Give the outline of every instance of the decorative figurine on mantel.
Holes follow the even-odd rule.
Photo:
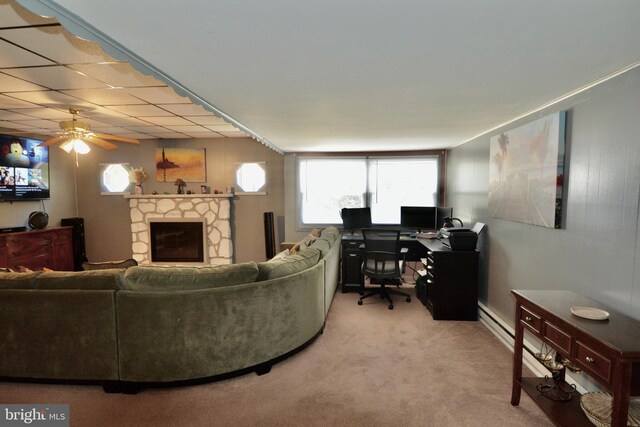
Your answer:
[[[149,177],[141,166],[140,168],[132,168],[129,172],[129,181],[135,184],[135,195],[142,195],[143,193],[142,183]]]
[[[177,194],[184,194],[184,188],[186,185],[186,184],[183,179],[179,178],[177,178],[174,184],[178,187],[177,192]]]

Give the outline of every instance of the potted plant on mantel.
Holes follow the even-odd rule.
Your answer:
[[[132,168],[129,172],[129,178],[131,182],[135,184],[135,188],[134,195],[142,195],[143,193],[142,183],[149,177],[142,167],[139,168]]]

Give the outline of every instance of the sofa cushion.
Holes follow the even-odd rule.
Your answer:
[[[125,278],[128,289],[138,291],[174,291],[203,289],[221,287],[255,282],[258,275],[258,268],[255,262],[248,262],[239,264],[207,266],[162,266],[150,265],[129,267],[126,271]]]
[[[283,277],[302,271],[318,263],[320,256],[320,251],[313,247],[308,247],[294,254],[282,259],[258,263],[259,274],[257,280],[261,281]]]
[[[125,289],[124,278],[124,269],[108,269],[104,270],[72,272],[66,271],[55,271],[45,272],[41,274],[34,279],[34,288],[39,289],[62,290],[118,290]]]
[[[325,238],[331,244],[332,244],[337,240],[340,238],[340,232],[336,227],[332,226],[328,226],[322,230],[320,237]]]
[[[318,249],[320,252],[320,257],[321,259],[325,257],[329,252],[331,248],[331,244],[327,239],[323,238],[318,238],[309,246]]]
[[[97,270],[107,269],[122,268],[127,268],[138,265],[137,261],[133,259],[127,259],[125,260],[116,261],[100,262],[83,262],[82,267],[84,271]]]
[[[5,272],[3,271],[0,275],[0,289],[33,289],[33,280],[42,273],[39,272],[25,273]]]

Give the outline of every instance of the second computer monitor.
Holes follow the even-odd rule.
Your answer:
[[[436,207],[410,206],[401,206],[401,226],[406,229],[422,231],[420,230],[431,230],[436,229],[436,218],[437,214]]]
[[[447,217],[451,218],[453,215],[453,209],[450,207],[437,207],[437,211],[436,228],[439,229],[443,227],[444,223],[444,218]]]

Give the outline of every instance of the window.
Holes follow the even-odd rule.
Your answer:
[[[101,195],[121,195],[130,187],[129,174],[129,164],[115,163],[117,164],[100,164],[100,175]]]
[[[341,224],[340,211],[343,207],[370,207],[373,224],[400,224],[400,206],[434,206],[438,205],[439,155],[413,157],[362,157],[346,158],[330,157],[318,158],[298,158],[298,213],[300,226],[324,224]]]
[[[266,183],[266,162],[254,162],[252,163],[236,163],[236,185],[241,193],[267,194],[264,191]]]

